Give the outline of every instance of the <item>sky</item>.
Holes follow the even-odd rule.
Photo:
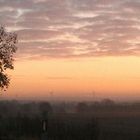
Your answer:
[[[9,31],[18,33],[18,50],[15,56],[15,61],[14,63],[15,67],[14,71],[8,71],[11,79],[11,83],[9,88],[1,97],[6,98],[47,99],[96,99],[101,98],[128,99],[140,99],[140,20],[140,0],[0,0],[0,24],[4,26]]]

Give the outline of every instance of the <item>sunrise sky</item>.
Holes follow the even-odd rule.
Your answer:
[[[8,31],[15,31],[18,35],[18,50],[15,56],[15,61],[14,63],[15,67],[14,71],[8,71],[11,78],[11,83],[9,89],[1,95],[3,98],[22,99],[86,99],[88,100],[102,98],[108,98],[128,100],[136,100],[140,99],[140,0],[0,0],[0,24],[5,26]]]

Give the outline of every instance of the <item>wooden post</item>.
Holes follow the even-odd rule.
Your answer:
[[[42,127],[43,133],[41,137],[41,140],[47,140],[47,133],[48,121],[46,119],[42,121]]]
[[[48,121],[47,120],[43,120],[42,122],[42,126],[43,132],[47,132]]]

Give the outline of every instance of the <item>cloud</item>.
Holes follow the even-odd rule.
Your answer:
[[[72,80],[74,78],[72,77],[57,77],[51,76],[53,77],[45,77],[49,80]]]
[[[43,40],[47,40],[51,38],[54,38],[63,34],[64,33],[60,31],[50,30],[35,29],[25,29],[17,31],[17,35],[18,33],[21,41],[21,42],[24,41],[22,42],[27,41],[25,42],[30,41]]]
[[[132,0],[99,0],[46,0],[4,0],[0,0],[0,14],[1,24],[6,26],[10,31],[17,31],[19,38],[19,44],[18,57],[30,59],[47,58],[47,57],[54,58],[85,57],[99,56],[120,55],[139,55],[140,53],[140,1],[136,0],[130,1]]]

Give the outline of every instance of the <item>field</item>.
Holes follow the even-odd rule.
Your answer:
[[[35,104],[31,103],[27,105],[24,109],[22,105],[18,103],[18,105],[23,109],[19,114],[19,109],[17,115],[13,109],[14,114],[1,114],[0,123],[0,132],[1,140],[6,140],[4,139],[11,140],[41,140],[47,137],[50,140],[107,140],[140,140],[140,115],[139,106],[125,105],[125,110],[117,106],[111,107],[111,109],[106,106],[94,108],[94,111],[84,110],[83,109],[73,112],[62,112],[62,108],[58,104],[52,107],[54,111],[48,108],[51,111],[46,113],[43,109],[44,103],[41,105],[43,113],[38,110],[32,110],[31,108],[32,104],[35,108]],[[43,131],[42,124],[42,120],[47,120],[47,128],[46,132]],[[0,110],[5,106],[0,104]],[[44,109],[46,109],[49,104],[47,103]],[[67,110],[69,105],[66,105]],[[75,109],[74,106],[71,108]],[[8,102],[6,105],[10,104]],[[36,107],[40,105],[38,105],[38,103]],[[58,112],[58,108],[60,109]],[[6,111],[6,106],[5,109]],[[25,110],[26,107],[26,112]]]
[[[98,124],[100,129],[99,140],[131,140],[139,140],[140,138],[140,114],[136,113],[135,115],[134,112],[129,114],[130,113],[124,113],[120,112],[115,114],[109,113],[104,116],[98,118]]]

